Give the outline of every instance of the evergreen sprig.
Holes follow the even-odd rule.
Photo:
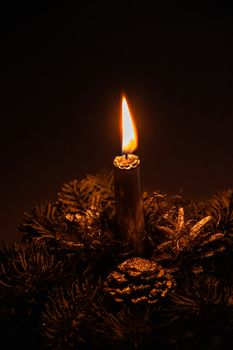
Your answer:
[[[91,338],[89,327],[93,323],[93,319],[96,311],[95,299],[101,285],[101,280],[90,280],[90,277],[82,279],[83,278],[74,279],[53,290],[49,295],[48,300],[45,304],[41,319],[42,331],[42,335],[45,345],[53,349],[61,350],[65,349],[82,348]]]
[[[155,336],[157,326],[153,317],[154,315],[154,308],[146,306],[139,308],[130,309],[124,306],[119,310],[117,310],[114,314],[106,310],[102,310],[98,314],[98,323],[94,329],[94,333],[97,340],[97,346],[93,349],[120,349],[124,350],[129,349],[139,349],[148,348],[149,345],[152,345],[152,341]]]
[[[198,349],[231,349],[233,344],[232,332],[233,330],[233,303],[232,299],[233,291],[233,280],[229,273],[230,268],[226,267],[227,272],[227,276],[216,273],[214,266],[209,265],[209,269],[205,269],[201,268],[199,271],[194,273],[190,270],[185,272],[178,277],[178,285],[176,293],[171,296],[172,302],[169,307],[168,316],[172,319],[172,315],[176,320],[171,332],[173,338],[177,344],[177,349],[185,349],[188,343],[192,350],[197,346]],[[213,270],[211,274],[208,270]]]
[[[58,194],[58,201],[63,207],[65,211],[70,213],[74,212],[75,213],[79,211],[84,211],[92,207],[98,208],[96,209],[101,212],[107,207],[113,209],[113,176],[112,172],[101,172],[94,176],[92,175],[87,175],[83,180],[79,181],[76,179],[69,182],[63,185],[60,192]]]
[[[229,189],[219,193],[219,194],[214,196],[209,200],[209,204],[206,208],[206,212],[213,217],[213,223],[214,227],[213,228],[222,232],[229,238],[233,241],[233,190]]]
[[[25,244],[19,243],[9,247],[3,245],[1,252],[0,281],[2,295],[6,295],[17,296],[37,294],[38,290],[44,289],[47,290],[49,284],[54,282],[62,272],[62,266],[65,262],[60,260],[49,252],[46,245],[41,246],[37,246],[33,244]]]
[[[42,238],[52,239],[62,236],[63,232],[67,231],[67,225],[65,222],[64,217],[60,209],[56,204],[51,203],[42,204],[38,205],[30,211],[24,213],[24,220],[19,226],[19,231],[27,236],[25,236],[29,240],[36,237],[37,238],[41,237]]]

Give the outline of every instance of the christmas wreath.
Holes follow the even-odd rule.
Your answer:
[[[179,196],[169,196],[161,192],[143,193],[143,199],[146,234],[150,242],[150,249],[141,257],[134,255],[131,248],[121,239],[115,217],[112,173],[103,173],[94,176],[90,175],[80,181],[74,180],[63,185],[55,202],[37,206],[32,211],[25,213],[23,222],[19,226],[22,238],[19,242],[12,245],[3,244],[0,251],[0,304],[1,340],[11,348],[16,344],[22,348],[39,349],[145,349],[233,349],[233,343],[233,189],[226,190],[205,201],[193,202]]]

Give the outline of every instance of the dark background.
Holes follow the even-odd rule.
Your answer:
[[[190,198],[205,198],[223,189],[232,187],[233,165],[232,131],[233,127],[232,90],[232,7],[221,2],[208,4],[186,1],[175,6],[158,4],[154,7],[143,5],[127,5],[123,2],[111,3],[111,9],[91,1],[79,8],[72,6],[21,6],[1,9],[1,134],[0,209],[1,239],[12,241],[16,240],[17,225],[22,219],[23,212],[30,209],[38,203],[54,199],[62,184],[76,177],[80,179],[89,173],[94,173],[103,168],[111,169],[113,158],[120,153],[119,125],[121,94],[125,92],[131,105],[139,134],[139,147],[137,152],[142,162],[142,181],[144,189],[153,190],[159,189],[169,193],[181,193]]]

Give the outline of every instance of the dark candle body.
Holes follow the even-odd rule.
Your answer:
[[[119,156],[114,159],[114,179],[115,195],[116,217],[122,235],[122,239],[129,243],[132,247],[137,255],[143,255],[143,243],[142,243],[144,236],[144,224],[143,205],[141,189],[140,174],[140,161],[136,155],[129,154],[127,157],[123,156]]]

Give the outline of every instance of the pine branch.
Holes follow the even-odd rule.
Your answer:
[[[42,337],[43,335],[45,345],[50,348],[59,350],[75,348],[79,348],[86,342],[90,341],[90,332],[89,325],[93,320],[96,309],[95,301],[102,282],[98,280],[83,279],[79,278],[63,285],[60,287],[55,289],[50,293],[49,298],[44,308],[42,315]]]
[[[24,221],[19,227],[19,231],[24,234],[23,239],[24,242],[33,242],[40,245],[47,241],[47,245],[53,246],[57,244],[57,248],[66,249],[74,251],[82,252],[84,247],[82,241],[82,228],[78,225],[69,220],[66,219],[65,213],[61,210],[61,206],[58,204],[53,204],[49,203],[44,205],[39,205],[29,212],[25,214]]]
[[[19,231],[27,235],[28,238],[36,237],[53,238],[57,235],[61,235],[63,231],[68,230],[65,222],[62,218],[62,214],[59,209],[57,205],[50,203],[48,203],[43,205],[41,204],[37,206],[29,212],[24,212],[24,220],[19,227]]]
[[[214,227],[216,229],[222,232],[228,237],[232,240],[233,240],[233,189],[229,189],[229,190],[224,191],[214,196],[210,199],[209,204],[206,209],[206,212],[213,217]]]
[[[75,213],[79,211],[85,211],[90,208],[95,207],[100,213],[107,207],[112,207],[113,199],[113,176],[112,172],[109,173],[103,172],[95,176],[91,175],[87,175],[86,178],[80,181],[76,180],[71,181],[68,183],[64,184],[61,190],[58,194],[58,201],[62,206],[67,213]]]
[[[49,251],[45,245],[41,246],[36,246],[32,244],[15,244],[9,247],[3,246],[1,250],[0,282],[2,296],[8,297],[10,294],[13,298],[24,295],[24,296],[28,295],[30,299],[34,299],[36,294],[43,289],[47,290],[49,286],[53,284],[59,277],[63,268],[64,262],[59,260]]]
[[[98,313],[99,318],[96,326],[94,330],[97,341],[100,343],[99,348],[126,349],[137,349],[148,348],[149,345],[152,345],[152,342],[156,328],[155,322],[152,316],[153,315],[152,308],[146,307],[137,308],[133,310],[123,307],[122,310],[113,314],[104,310]]]

